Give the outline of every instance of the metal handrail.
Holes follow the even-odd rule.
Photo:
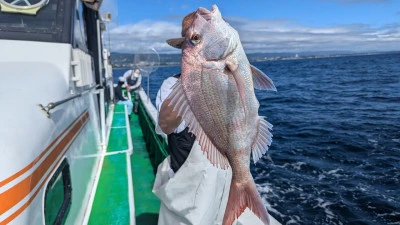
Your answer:
[[[157,111],[152,103],[147,100],[148,98],[146,94],[143,89],[138,93],[140,94],[139,103],[139,123],[141,127],[143,133],[143,137],[146,143],[147,147],[153,167],[155,173],[157,170],[157,166],[169,155],[167,147],[168,145],[166,135],[160,135],[155,132],[155,124],[157,123],[155,117]]]
[[[44,113],[49,119],[51,115],[50,113],[50,109],[51,110],[62,104],[67,102],[71,100],[79,97],[97,87],[98,86],[94,86],[82,92],[70,97],[59,101],[53,102],[48,103],[47,106],[43,106],[42,104],[37,104],[37,105]]]

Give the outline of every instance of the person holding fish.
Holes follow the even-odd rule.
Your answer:
[[[272,141],[271,124],[258,115],[259,104],[254,93],[254,88],[265,90],[276,90],[272,81],[261,71],[250,64],[245,54],[237,32],[223,19],[217,6],[213,4],[212,11],[200,8],[186,16],[182,23],[182,37],[166,40],[171,46],[182,49],[182,72],[180,76],[166,79],[162,85],[157,97],[157,106],[159,114],[156,130],[168,135],[170,154],[158,167],[153,191],[160,199],[162,203],[159,215],[158,225],[179,224],[201,224],[210,225],[215,224],[230,225],[235,222],[248,225],[269,224],[270,218],[257,190],[250,171],[250,153],[254,162],[258,161],[267,150]],[[181,135],[193,137],[173,142]],[[177,147],[185,151],[176,151]],[[177,160],[181,155],[184,160]],[[180,145],[187,145],[182,149]]]

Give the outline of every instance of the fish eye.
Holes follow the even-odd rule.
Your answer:
[[[198,45],[196,44],[200,43],[201,39],[201,35],[199,34],[196,34],[192,35],[191,39],[190,39],[192,44],[194,45]]]

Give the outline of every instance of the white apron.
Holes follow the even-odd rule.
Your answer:
[[[170,179],[170,159],[169,155],[158,167],[156,177],[152,192],[161,200],[161,205],[159,213],[158,225],[218,225],[222,224],[228,198],[232,173],[231,169],[226,170],[218,169],[211,164],[202,151],[196,140],[186,160],[179,170]],[[252,213],[247,209],[233,224],[238,225],[249,225],[264,224]]]
[[[212,225],[221,224],[224,214],[228,198],[231,178],[231,169],[226,170],[218,169],[211,164],[202,151],[196,140],[187,159],[174,176],[169,179],[170,161],[169,155],[158,167],[157,173],[153,189],[153,191],[161,201],[161,206],[159,216],[158,225]]]

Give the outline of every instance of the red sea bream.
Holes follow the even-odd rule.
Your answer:
[[[201,8],[185,17],[183,23],[182,38],[170,41],[178,43],[182,49],[182,73],[181,78],[175,86],[169,97],[170,103],[186,123],[196,138],[212,164],[223,169],[232,167],[232,179],[228,201],[223,223],[225,225],[230,225],[248,207],[266,224],[268,224],[268,213],[261,200],[250,171],[250,153],[255,163],[266,152],[272,141],[272,135],[270,131],[273,126],[258,115],[259,103],[255,96],[254,89],[271,90],[276,90],[272,81],[261,71],[250,64],[245,54],[239,38],[238,32],[223,19],[218,8],[214,5],[211,11]]]

